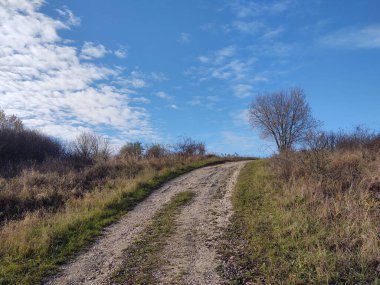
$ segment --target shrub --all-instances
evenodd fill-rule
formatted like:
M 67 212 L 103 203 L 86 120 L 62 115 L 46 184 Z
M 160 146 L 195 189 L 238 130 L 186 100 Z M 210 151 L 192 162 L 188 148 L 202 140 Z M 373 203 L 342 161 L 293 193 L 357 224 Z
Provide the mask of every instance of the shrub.
M 21 164 L 27 162 L 32 162 L 41 163 L 50 157 L 56 158 L 61 157 L 64 153 L 64 149 L 62 145 L 58 140 L 33 130 L 25 130 L 19 131 L 11 129 L 0 129 L 0 160 L 2 165 L 4 166 L 8 163 L 14 170 Z
M 3 130 L 5 129 L 17 131 L 22 131 L 24 128 L 22 121 L 16 116 L 14 115 L 7 116 L 4 111 L 0 109 L 0 129 Z
M 83 132 L 71 143 L 71 151 L 73 156 L 78 158 L 84 161 L 91 161 L 95 159 L 105 159 L 109 158 L 110 154 L 111 154 L 109 141 L 105 138 L 100 135 L 90 132 Z
M 132 158 L 141 159 L 143 154 L 144 149 L 141 142 L 129 142 L 122 147 L 119 152 L 119 156 L 123 158 Z
M 145 156 L 149 158 L 159 158 L 164 157 L 170 154 L 170 152 L 164 145 L 155 143 L 146 147 Z
M 174 148 L 177 154 L 185 156 L 195 156 L 199 155 L 201 156 L 205 155 L 206 151 L 205 144 L 200 142 L 197 142 L 188 137 L 183 137 L 174 147 Z
M 4 111 L 0 110 L 0 172 L 2 176 L 10 177 L 15 175 L 21 171 L 25 166 L 32 165 L 35 163 L 39 164 L 49 158 L 58 158 L 63 156 L 65 152 L 64 148 L 61 142 L 56 139 L 34 130 L 25 129 L 21 120 L 14 115 L 10 116 L 5 115 Z
M 342 131 L 334 135 L 336 138 L 335 149 L 344 150 L 350 150 L 365 149 L 378 152 L 380 149 L 380 134 L 376 134 L 375 132 L 361 126 L 357 126 L 352 132 L 348 133 L 342 132 Z

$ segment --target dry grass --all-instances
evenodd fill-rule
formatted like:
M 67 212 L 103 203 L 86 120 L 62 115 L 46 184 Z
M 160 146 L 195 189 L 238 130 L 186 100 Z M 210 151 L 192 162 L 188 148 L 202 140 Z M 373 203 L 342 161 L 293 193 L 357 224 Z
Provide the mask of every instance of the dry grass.
M 319 153 L 317 158 L 321 163 L 316 167 L 315 154 L 308 152 L 299 152 L 275 157 L 265 162 L 254 162 L 243 171 L 234 197 L 234 203 L 237 214 L 232 232 L 232 239 L 241 235 L 245 237 L 246 242 L 239 245 L 243 250 L 225 253 L 238 259 L 243 266 L 239 269 L 235 268 L 231 278 L 240 282 L 252 280 L 260 284 L 372 284 L 378 278 L 380 267 L 380 249 L 379 245 L 380 213 L 379 188 L 380 174 L 380 154 L 363 149 Z
M 94 163 L 78 169 L 72 167 L 68 167 L 62 170 L 54 165 L 49 166 L 29 167 L 23 170 L 20 175 L 12 178 L 0 178 L 0 224 L 7 220 L 20 219 L 30 212 L 42 210 L 51 212 L 60 209 L 69 200 L 73 198 L 81 198 L 87 193 L 97 189 L 100 191 L 110 186 L 116 185 L 125 180 L 133 179 L 144 172 L 150 169 L 156 171 L 175 165 L 182 165 L 200 160 L 203 157 L 197 156 L 189 157 L 174 155 L 158 158 L 149 158 L 141 159 L 133 157 L 119 158 L 114 158 L 107 160 L 100 160 Z M 45 164 L 53 164 L 56 162 L 49 162 Z
M 53 210 L 49 207 L 31 208 L 23 212 L 22 217 L 6 221 L 0 229 L 0 284 L 37 284 L 46 274 L 54 272 L 58 265 L 68 259 L 73 253 L 87 245 L 99 234 L 104 227 L 115 220 L 148 195 L 153 190 L 166 181 L 187 171 L 211 163 L 223 161 L 218 158 L 207 158 L 195 157 L 191 158 L 173 157 L 163 158 L 134 162 L 139 171 L 131 170 L 129 161 L 121 161 L 101 162 L 85 170 L 80 174 L 67 174 L 61 175 L 49 173 L 44 174 L 31 171 L 11 181 L 2 181 L 7 185 L 18 185 L 19 189 L 13 196 L 23 202 L 30 200 L 37 201 L 44 195 L 50 198 L 56 195 L 60 195 L 62 203 Z M 88 186 L 81 188 L 72 187 L 75 183 L 70 183 L 82 175 L 82 181 L 89 182 Z M 8 186 L 7 191 L 11 191 L 12 187 Z M 67 179 L 71 175 L 72 180 Z

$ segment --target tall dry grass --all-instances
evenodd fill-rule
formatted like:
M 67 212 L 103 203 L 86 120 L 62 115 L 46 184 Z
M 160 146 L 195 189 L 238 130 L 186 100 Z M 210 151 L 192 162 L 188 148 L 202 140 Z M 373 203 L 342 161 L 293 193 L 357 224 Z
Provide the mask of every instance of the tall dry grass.
M 57 265 L 63 262 L 74 253 L 90 242 L 95 236 L 99 235 L 104 227 L 115 220 L 148 195 L 155 188 L 167 180 L 192 169 L 211 163 L 221 162 L 223 160 L 215 157 L 187 157 L 172 155 L 165 157 L 140 159 L 126 158 L 120 159 L 116 158 L 108 161 L 102 161 L 83 169 L 80 173 L 70 172 L 62 174 L 54 173 L 41 173 L 34 170 L 25 171 L 21 176 L 8 181 L 3 182 L 6 188 L 1 195 L 5 195 L 25 206 L 21 215 L 11 219 L 5 220 L 0 228 L 0 284 L 36 284 L 47 274 L 53 272 Z M 53 207 L 51 203 L 43 204 L 36 204 L 43 199 L 51 200 L 59 195 L 59 204 Z M 31 203 L 40 207 L 30 207 Z M 17 192 L 11 193 L 16 188 Z
M 279 179 L 282 191 L 281 195 L 282 203 L 287 210 L 283 221 L 289 228 L 289 235 L 295 239 L 302 237 L 309 247 L 310 252 L 305 263 L 315 269 L 316 279 L 320 282 L 327 282 L 351 284 L 358 282 L 366 284 L 380 273 L 380 176 L 380 153 L 376 150 L 365 148 L 354 149 L 322 150 L 317 154 L 309 151 L 289 153 L 272 158 L 269 163 L 271 168 Z
M 8 220 L 19 219 L 29 212 L 45 210 L 50 212 L 55 211 L 64 206 L 69 199 L 82 198 L 87 193 L 96 189 L 99 191 L 106 189 L 111 185 L 115 185 L 122 181 L 135 178 L 143 172 L 150 169 L 158 171 L 166 167 L 194 162 L 203 158 L 200 156 L 191 156 L 168 155 L 159 158 L 151 157 L 141 158 L 132 156 L 122 157 L 116 157 L 106 160 L 99 160 L 93 163 L 77 168 L 70 165 L 66 167 L 56 166 L 57 161 L 47 161 L 43 165 L 27 167 L 21 171 L 20 175 L 9 178 L 0 178 L 0 224 Z

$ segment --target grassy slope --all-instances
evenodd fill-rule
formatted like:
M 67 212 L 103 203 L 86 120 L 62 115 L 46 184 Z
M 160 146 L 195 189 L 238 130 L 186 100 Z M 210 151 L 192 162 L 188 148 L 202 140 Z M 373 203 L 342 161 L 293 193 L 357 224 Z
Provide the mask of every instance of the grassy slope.
M 190 203 L 195 193 L 190 191 L 186 191 L 178 194 L 173 197 L 170 202 L 165 205 L 153 218 L 152 224 L 145 229 L 141 239 L 138 240 L 124 252 L 125 259 L 122 268 L 114 276 L 113 281 L 117 284 L 133 285 L 134 284 L 155 284 L 154 271 L 162 262 L 159 255 L 160 251 L 165 247 L 166 238 L 174 232 L 176 214 L 178 214 L 182 206 Z
M 169 168 L 158 172 L 146 173 L 136 179 L 128 181 L 123 185 L 103 191 L 94 191 L 88 194 L 82 199 L 74 199 L 68 202 L 65 208 L 56 213 L 33 213 L 21 221 L 11 222 L 0 230 L 0 284 L 38 284 L 44 276 L 54 273 L 58 266 L 68 260 L 74 253 L 88 245 L 100 234 L 103 228 L 116 220 L 149 195 L 152 191 L 171 179 L 197 168 L 223 162 L 221 159 L 207 159 L 189 165 Z
M 330 244 L 332 233 L 346 230 L 343 226 L 335 224 L 334 229 L 326 223 L 321 223 L 316 215 L 312 213 L 301 196 L 285 194 L 282 185 L 269 170 L 264 161 L 255 161 L 247 165 L 241 172 L 233 197 L 233 202 L 236 213 L 231 226 L 226 234 L 228 242 L 221 247 L 226 264 L 222 272 L 235 284 L 244 284 L 249 281 L 260 284 L 373 284 L 376 274 L 370 264 L 361 261 L 358 252 L 344 251 L 339 251 Z M 334 243 L 339 245 L 340 239 L 336 236 Z

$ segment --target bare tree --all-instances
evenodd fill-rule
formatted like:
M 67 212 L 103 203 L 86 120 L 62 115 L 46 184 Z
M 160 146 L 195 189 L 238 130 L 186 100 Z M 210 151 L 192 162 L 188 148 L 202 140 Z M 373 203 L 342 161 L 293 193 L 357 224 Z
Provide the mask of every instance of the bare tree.
M 24 130 L 24 127 L 22 121 L 17 116 L 13 115 L 6 115 L 4 111 L 0 109 L 0 129 L 5 130 L 3 129 L 13 130 L 19 132 Z
M 259 94 L 250 105 L 249 110 L 249 120 L 252 127 L 260 130 L 263 138 L 273 138 L 278 148 L 279 152 L 283 152 L 289 150 L 297 143 L 302 141 L 306 133 L 315 128 L 318 124 L 311 114 L 311 109 L 306 101 L 304 91 L 299 88 L 292 88 L 288 90 L 283 90 L 271 93 Z
M 95 158 L 102 158 L 104 159 L 109 157 L 110 153 L 110 145 L 108 140 L 97 134 L 90 132 L 82 132 L 74 141 L 72 144 L 72 150 L 73 154 L 84 160 L 91 160 Z

